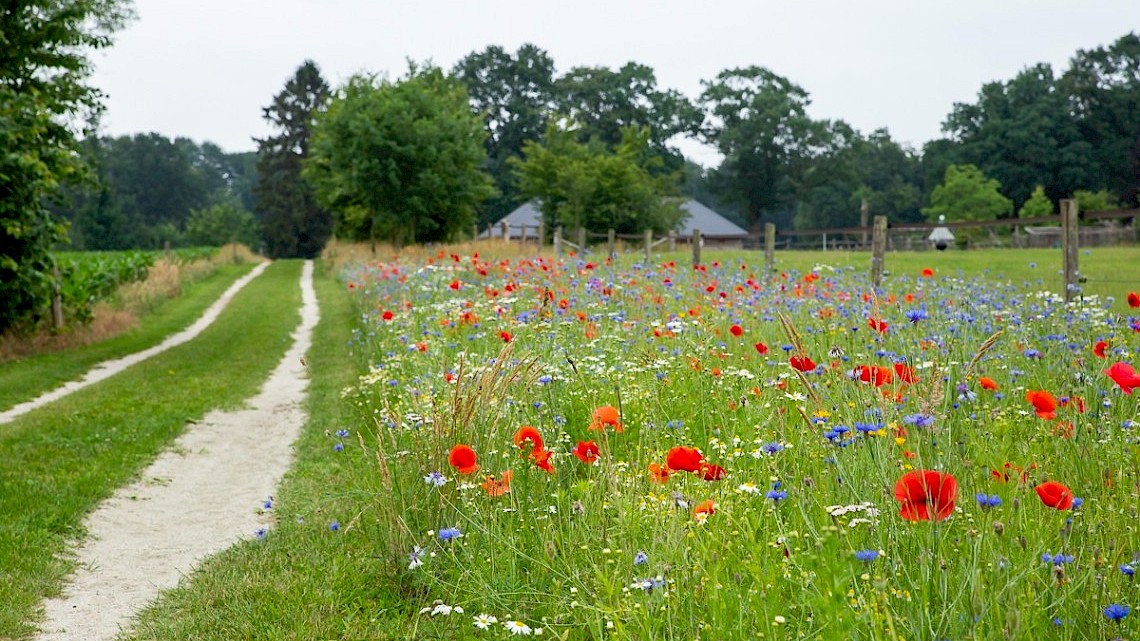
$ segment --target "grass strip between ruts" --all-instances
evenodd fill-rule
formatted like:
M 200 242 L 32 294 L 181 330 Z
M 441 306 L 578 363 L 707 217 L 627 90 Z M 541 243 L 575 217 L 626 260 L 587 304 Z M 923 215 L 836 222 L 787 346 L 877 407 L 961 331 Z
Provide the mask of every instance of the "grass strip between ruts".
M 22 638 L 34 631 L 38 603 L 59 591 L 73 565 L 66 557 L 68 547 L 83 536 L 82 519 L 102 500 L 133 478 L 182 432 L 187 422 L 198 420 L 210 409 L 234 407 L 257 391 L 290 344 L 290 335 L 299 323 L 300 291 L 298 285 L 301 262 L 277 262 L 239 293 L 214 324 L 194 340 L 130 368 L 108 380 L 60 400 L 0 428 L 0 557 L 0 638 Z
M 120 357 L 149 348 L 168 336 L 190 325 L 236 280 L 254 268 L 254 263 L 237 265 L 229 264 L 222 265 L 205 279 L 189 285 L 181 296 L 159 303 L 154 310 L 143 317 L 138 327 L 118 336 L 97 343 L 60 352 L 48 353 L 0 364 L 0 410 L 5 410 L 80 377 L 97 363 Z
M 380 496 L 375 453 L 361 450 L 356 432 L 339 439 L 336 430 L 359 424 L 359 416 L 339 398 L 341 389 L 356 382 L 360 370 L 347 352 L 353 329 L 353 305 L 333 277 L 319 268 L 315 282 L 322 314 L 307 361 L 310 376 L 309 421 L 296 446 L 297 458 L 273 503 L 279 524 L 264 539 L 246 541 L 211 558 L 176 589 L 168 592 L 142 614 L 136 628 L 125 636 L 132 639 L 199 640 L 267 639 L 290 640 L 335 638 L 356 639 L 409 639 L 407 608 L 386 565 L 368 542 L 386 536 L 371 506 Z M 331 522 L 340 518 L 339 531 L 330 530 Z

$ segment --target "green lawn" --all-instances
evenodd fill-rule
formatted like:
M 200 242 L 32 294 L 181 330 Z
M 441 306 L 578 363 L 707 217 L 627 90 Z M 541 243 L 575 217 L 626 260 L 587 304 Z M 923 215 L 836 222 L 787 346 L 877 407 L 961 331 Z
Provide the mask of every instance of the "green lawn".
M 130 368 L 116 376 L 28 414 L 0 428 L 0 541 L 0 638 L 20 638 L 34 631 L 34 610 L 44 598 L 56 594 L 73 565 L 66 559 L 66 549 L 83 536 L 82 518 L 102 500 L 134 477 L 182 432 L 187 422 L 199 419 L 211 408 L 233 407 L 256 392 L 290 345 L 290 334 L 299 322 L 300 291 L 298 286 L 301 262 L 277 262 L 239 293 L 214 324 L 194 340 Z M 163 318 L 181 317 L 169 326 L 180 327 L 237 274 L 232 268 Z
M 166 337 L 190 325 L 236 280 L 253 269 L 254 264 L 234 265 L 225 263 L 206 278 L 190 285 L 180 297 L 163 301 L 144 317 L 136 328 L 106 341 L 61 352 L 49 353 L 0 364 L 0 410 L 8 409 L 68 382 L 79 378 L 95 364 L 143 350 L 161 342 Z

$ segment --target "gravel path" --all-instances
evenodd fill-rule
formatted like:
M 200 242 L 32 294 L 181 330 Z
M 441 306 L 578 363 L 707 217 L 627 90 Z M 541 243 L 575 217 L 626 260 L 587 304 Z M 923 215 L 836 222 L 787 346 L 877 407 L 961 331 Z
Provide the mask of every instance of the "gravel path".
M 122 489 L 93 512 L 85 524 L 89 536 L 75 552 L 79 568 L 60 598 L 47 601 L 39 640 L 83 639 L 88 641 L 109 640 L 128 627 L 132 617 L 161 591 L 175 586 L 200 560 L 241 540 L 252 538 L 258 528 L 272 525 L 260 509 L 292 462 L 292 446 L 306 419 L 304 408 L 308 384 L 303 359 L 311 343 L 311 334 L 320 317 L 312 282 L 313 264 L 307 260 L 301 276 L 302 322 L 293 334 L 293 344 L 258 394 L 247 401 L 247 409 L 231 412 L 212 412 L 188 430 L 144 472 L 140 481 Z
M 20 416 L 86 387 L 115 375 L 127 368 L 174 347 L 190 341 L 211 325 L 238 292 L 266 269 L 269 263 L 265 262 L 260 264 L 248 274 L 233 283 L 206 311 L 194 324 L 179 332 L 170 336 L 161 343 L 145 350 L 117 359 L 102 362 L 96 365 L 80 379 L 67 383 L 32 400 L 17 405 L 0 413 L 0 425 L 10 422 Z

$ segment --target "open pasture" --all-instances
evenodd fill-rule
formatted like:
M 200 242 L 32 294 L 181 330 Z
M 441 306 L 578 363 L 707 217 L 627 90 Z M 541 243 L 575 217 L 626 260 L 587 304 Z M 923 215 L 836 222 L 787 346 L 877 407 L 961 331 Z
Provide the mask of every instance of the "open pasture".
M 889 278 L 879 291 L 837 254 L 781 255 L 780 270 L 765 274 L 755 254 L 708 253 L 697 270 L 676 255 L 643 263 L 637 255 L 502 259 L 441 251 L 425 258 L 353 264 L 342 275 L 361 318 L 352 343 L 370 368 L 345 395 L 363 415 L 350 431 L 376 459 L 363 483 L 380 491 L 364 513 L 339 515 L 341 534 L 396 562 L 418 633 L 446 637 L 541 633 L 568 638 L 1074 638 L 1127 636 L 1135 618 L 1120 614 L 1139 600 L 1133 573 L 1140 555 L 1136 397 L 1124 391 L 1136 381 L 1110 366 L 1132 362 L 1140 334 L 1124 283 L 1100 283 L 1118 302 L 1089 298 L 1069 306 L 1048 290 L 1057 268 L 1026 252 L 888 255 Z M 1135 266 L 1121 259 L 1110 279 L 1136 281 Z M 1124 256 L 1100 250 L 1084 257 L 1093 270 L 1102 251 L 1110 263 Z M 944 263 L 924 275 L 919 259 Z

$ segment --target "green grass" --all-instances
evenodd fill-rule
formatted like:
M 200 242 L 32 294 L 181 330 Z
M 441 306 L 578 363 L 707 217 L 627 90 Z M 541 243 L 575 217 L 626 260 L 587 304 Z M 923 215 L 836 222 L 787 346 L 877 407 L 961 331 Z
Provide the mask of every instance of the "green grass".
M 158 343 L 167 336 L 187 327 L 203 313 L 233 282 L 253 268 L 253 264 L 238 265 L 226 264 L 216 269 L 210 276 L 189 286 L 182 296 L 159 303 L 152 312 L 143 317 L 137 327 L 116 337 L 90 345 L 55 353 L 48 353 L 0 364 L 0 410 L 4 410 L 80 377 L 95 364 L 145 349 Z
M 379 492 L 375 458 L 360 451 L 355 427 L 359 416 L 340 401 L 340 390 L 356 382 L 358 373 L 356 362 L 345 350 L 353 336 L 355 309 L 340 285 L 319 269 L 315 281 L 322 314 L 307 361 L 310 375 L 309 421 L 296 446 L 297 460 L 274 500 L 277 525 L 264 540 L 250 540 L 212 557 L 177 588 L 167 593 L 142 614 L 139 625 L 127 638 L 195 641 L 247 639 L 303 640 L 314 639 L 410 638 L 402 624 L 408 620 L 395 583 L 389 579 L 387 564 L 369 543 L 386 537 L 372 511 Z M 332 520 L 340 518 L 342 527 L 337 533 L 328 529 Z M 334 433 L 345 427 L 353 434 L 341 440 Z M 333 451 L 337 442 L 346 444 L 343 452 Z
M 46 597 L 56 594 L 73 565 L 64 556 L 68 547 L 83 536 L 82 521 L 85 515 L 117 488 L 131 480 L 182 432 L 187 422 L 201 418 L 209 409 L 233 407 L 256 392 L 290 344 L 290 334 L 299 322 L 299 262 L 277 262 L 240 292 L 214 324 L 196 339 L 128 369 L 106 381 L 76 393 L 0 427 L 0 565 L 0 638 L 20 638 L 33 632 L 36 606 Z M 167 312 L 167 328 L 183 325 L 237 273 L 231 270 Z

